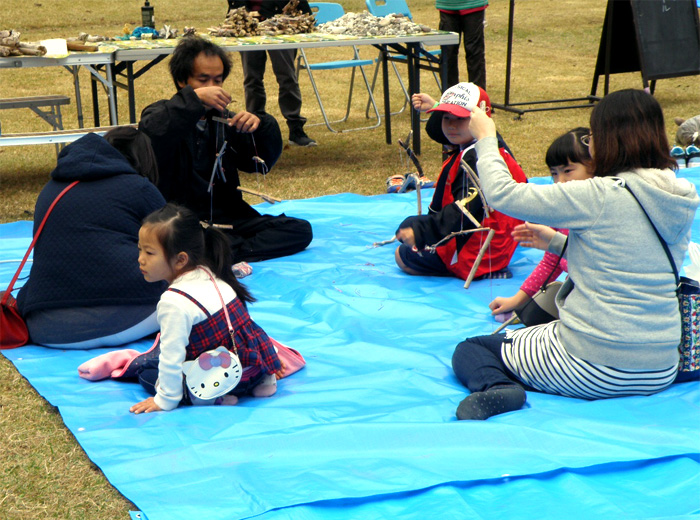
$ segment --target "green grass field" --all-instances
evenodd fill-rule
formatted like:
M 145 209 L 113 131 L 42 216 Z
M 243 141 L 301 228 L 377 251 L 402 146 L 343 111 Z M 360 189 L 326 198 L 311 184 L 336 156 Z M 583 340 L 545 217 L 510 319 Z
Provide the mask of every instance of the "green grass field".
M 53 408 L 40 397 L 4 358 L 0 358 L 0 519 L 126 519 L 134 506 L 115 491 L 82 451 Z M 606 0 L 532 0 L 516 3 L 513 59 L 510 101 L 517 102 L 583 97 L 590 93 L 606 4 Z M 307 77 L 299 77 L 304 99 L 303 113 L 309 120 L 306 130 L 320 145 L 309 149 L 288 148 L 267 179 L 243 175 L 243 185 L 282 198 L 304 198 L 343 192 L 366 194 L 384 193 L 387 176 L 408 171 L 398 145 L 385 145 L 384 128 L 333 135 L 322 126 L 309 126 L 322 119 Z M 0 28 L 20 30 L 23 41 L 76 36 L 81 32 L 111 36 L 119 34 L 126 23 L 133 28 L 139 24 L 141 1 L 61 0 L 27 3 L 16 0 L 3 0 Z M 54 146 L 0 147 L 0 222 L 32 219 L 34 202 L 56 161 Z M 529 177 L 547 175 L 543 157 L 549 142 L 569 128 L 587 125 L 590 111 L 586 108 L 527 113 L 519 120 L 511 113 L 497 110 L 493 118 Z M 59 68 L 34 68 L 22 70 L 0 69 L 0 98 L 48 94 L 74 95 L 71 74 Z M 494 103 L 503 102 L 505 84 L 508 0 L 493 0 L 486 13 L 487 65 L 488 92 Z M 156 26 L 195 27 L 202 33 L 223 21 L 226 9 L 225 0 L 155 0 Z M 692 117 L 700 111 L 700 91 L 697 76 L 659 80 L 654 94 L 665 110 L 669 140 L 675 136 L 674 117 Z M 173 88 L 164 62 L 143 75 L 136 83 L 137 113 L 151 102 L 172 95 Z M 344 107 L 349 71 L 321 73 L 316 79 L 333 116 L 339 117 Z M 2 133 L 46 131 L 49 127 L 29 110 L 4 110 L 0 112 Z M 440 168 L 441 149 L 424 134 L 421 161 L 427 176 L 435 179 Z M 430 0 L 408 0 L 416 22 L 437 28 L 439 15 Z M 243 108 L 242 74 L 239 57 L 234 56 L 234 69 L 225 86 Z M 611 76 L 610 90 L 643 86 L 639 72 Z M 347 48 L 308 51 L 309 59 L 320 61 L 349 58 Z M 407 111 L 392 119 L 394 142 L 408 134 L 410 119 Z M 277 88 L 272 71 L 268 69 L 268 111 L 282 121 L 276 102 Z M 364 124 L 365 97 L 358 95 L 350 125 Z M 88 76 L 80 72 L 85 114 L 92 114 Z M 422 90 L 437 98 L 440 92 L 428 72 L 422 75 Z M 64 127 L 78 128 L 74 103 L 64 109 Z M 362 0 L 342 1 L 347 12 L 364 11 Z M 119 114 L 126 123 L 126 94 L 119 91 Z M 397 84 L 392 84 L 392 106 L 399 106 L 402 99 Z M 374 47 L 360 48 L 362 57 L 377 57 Z M 387 222 L 387 232 L 392 232 L 396 222 Z M 462 80 L 466 80 L 466 67 L 461 63 Z M 103 111 L 107 98 L 101 93 Z

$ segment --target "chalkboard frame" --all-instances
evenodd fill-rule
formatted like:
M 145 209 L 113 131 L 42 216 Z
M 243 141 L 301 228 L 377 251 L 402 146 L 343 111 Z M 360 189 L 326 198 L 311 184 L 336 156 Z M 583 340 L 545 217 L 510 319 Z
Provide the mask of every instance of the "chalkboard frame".
M 605 75 L 605 95 L 608 91 L 608 78 L 610 74 L 641 71 L 644 88 L 649 87 L 649 81 L 652 81 L 652 92 L 655 80 L 676 77 L 700 74 L 700 20 L 696 0 L 608 0 L 601 38 L 591 94 L 595 96 L 599 75 Z M 658 22 L 661 15 L 667 18 L 663 23 Z

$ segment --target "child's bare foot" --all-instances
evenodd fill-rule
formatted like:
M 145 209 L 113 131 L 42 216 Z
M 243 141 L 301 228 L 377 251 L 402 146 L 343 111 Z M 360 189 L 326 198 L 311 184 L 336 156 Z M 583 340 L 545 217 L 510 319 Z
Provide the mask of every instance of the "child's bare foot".
M 253 396 L 258 397 L 268 397 L 276 393 L 277 387 L 277 379 L 275 374 L 270 374 L 263 377 L 260 383 L 254 388 L 252 392 Z

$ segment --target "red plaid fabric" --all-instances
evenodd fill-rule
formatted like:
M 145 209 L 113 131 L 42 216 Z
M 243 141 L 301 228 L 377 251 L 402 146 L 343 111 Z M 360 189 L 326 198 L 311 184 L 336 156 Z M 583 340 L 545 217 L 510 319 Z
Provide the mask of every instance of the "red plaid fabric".
M 234 330 L 234 336 L 239 357 L 243 368 L 250 367 L 258 367 L 267 374 L 271 374 L 281 369 L 281 364 L 273 344 L 265 331 L 252 320 L 246 308 L 238 298 L 235 298 L 226 305 Z M 225 313 L 223 309 L 212 315 L 194 298 L 189 294 L 171 287 L 170 291 L 180 294 L 194 303 L 207 315 L 207 319 L 193 326 L 189 339 L 186 355 L 186 360 L 193 360 L 206 351 L 214 349 L 220 346 L 226 346 L 229 350 L 233 350 Z

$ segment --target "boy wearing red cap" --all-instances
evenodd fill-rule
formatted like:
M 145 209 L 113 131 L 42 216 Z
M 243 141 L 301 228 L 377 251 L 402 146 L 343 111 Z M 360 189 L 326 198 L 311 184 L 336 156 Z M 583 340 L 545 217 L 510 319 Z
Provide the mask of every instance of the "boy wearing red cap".
M 441 131 L 439 136 L 432 131 L 427 132 L 437 141 L 454 145 L 456 149 L 449 154 L 443 165 L 427 215 L 411 216 L 402 222 L 396 232 L 396 237 L 403 244 L 395 250 L 395 258 L 398 266 L 407 273 L 415 275 L 455 276 L 463 279 L 467 278 L 485 238 L 485 233 L 459 234 L 448 239 L 449 234 L 476 228 L 461 208 L 466 209 L 481 225 L 495 231 L 492 241 L 475 274 L 475 278 L 510 278 L 512 275 L 507 267 L 517 245 L 510 233 L 521 221 L 492 210 L 485 216 L 483 204 L 474 184 L 460 165 L 460 160 L 464 160 L 478 175 L 475 146 L 476 142 L 469 129 L 471 112 L 469 108 L 477 106 L 490 115 L 491 107 L 489 97 L 483 89 L 472 83 L 460 83 L 445 91 L 438 104 L 428 94 L 415 94 L 412 100 L 415 109 L 434 113 L 428 125 L 428 131 L 440 121 Z M 518 182 L 527 182 L 525 174 L 509 152 L 505 143 L 499 135 L 499 150 L 513 178 Z

